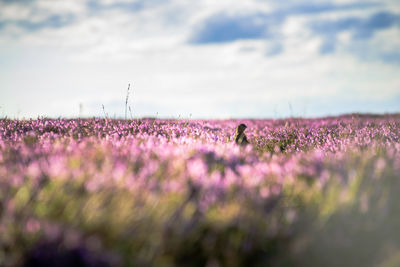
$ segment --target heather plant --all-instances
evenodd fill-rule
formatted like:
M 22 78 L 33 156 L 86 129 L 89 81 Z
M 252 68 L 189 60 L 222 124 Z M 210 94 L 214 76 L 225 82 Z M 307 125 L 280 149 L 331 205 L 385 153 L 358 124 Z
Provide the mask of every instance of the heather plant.
M 400 236 L 397 232 L 400 226 L 400 200 L 398 193 L 400 186 L 400 117 L 396 115 L 374 116 L 355 115 L 317 119 L 261 120 L 172 120 L 150 119 L 125 120 L 105 119 L 72 119 L 0 120 L 0 266 L 302 266 L 396 266 L 400 264 Z M 241 122 L 247 126 L 246 135 L 250 144 L 244 147 L 234 144 L 235 129 Z

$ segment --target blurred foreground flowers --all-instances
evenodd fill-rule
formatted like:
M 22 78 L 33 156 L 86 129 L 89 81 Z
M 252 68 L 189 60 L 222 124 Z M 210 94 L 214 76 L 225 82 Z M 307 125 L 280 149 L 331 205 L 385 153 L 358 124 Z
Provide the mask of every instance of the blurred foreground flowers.
M 261 266 L 400 266 L 400 116 L 359 116 L 355 115 L 322 119 L 274 121 L 270 120 L 173 121 L 169 120 L 138 120 L 130 121 L 95 119 L 57 120 L 43 119 L 23 121 L 11 120 L 0 120 L 0 266 Z M 242 121 L 248 126 L 246 133 L 252 145 L 242 148 L 234 145 L 233 136 L 236 126 Z

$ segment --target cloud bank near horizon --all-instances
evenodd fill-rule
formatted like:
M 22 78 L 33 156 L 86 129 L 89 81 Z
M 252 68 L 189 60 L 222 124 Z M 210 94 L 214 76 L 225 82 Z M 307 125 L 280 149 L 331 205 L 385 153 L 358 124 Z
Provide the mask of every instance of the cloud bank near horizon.
M 52 116 L 77 116 L 81 104 L 83 116 L 103 116 L 102 104 L 114 116 L 123 116 L 127 83 L 133 84 L 129 105 L 133 107 L 136 116 L 187 117 L 201 118 L 319 116 L 352 112 L 400 112 L 400 8 L 397 0 L 371 1 L 311 1 L 299 0 L 281 1 L 253 0 L 244 2 L 224 0 L 220 1 L 202 0 L 191 3 L 181 0 L 100 0 L 73 0 L 69 1 L 53 0 L 16 1 L 2 0 L 0 6 L 0 116 L 23 117 Z

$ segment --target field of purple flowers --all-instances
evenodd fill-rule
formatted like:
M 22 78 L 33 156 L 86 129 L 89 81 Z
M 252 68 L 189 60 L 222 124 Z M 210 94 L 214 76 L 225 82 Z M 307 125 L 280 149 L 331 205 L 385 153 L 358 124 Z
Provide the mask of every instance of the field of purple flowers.
M 0 266 L 295 266 L 400 266 L 400 115 L 371 116 L 355 115 L 317 119 L 259 120 L 143 120 L 74 119 L 0 120 Z M 250 145 L 241 148 L 233 142 L 234 129 L 240 122 L 248 126 L 246 132 Z

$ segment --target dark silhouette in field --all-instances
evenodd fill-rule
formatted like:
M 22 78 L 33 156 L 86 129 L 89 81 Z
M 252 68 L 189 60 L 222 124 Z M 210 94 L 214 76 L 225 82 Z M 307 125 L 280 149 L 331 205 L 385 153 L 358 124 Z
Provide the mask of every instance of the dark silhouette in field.
M 67 248 L 62 245 L 58 239 L 54 241 L 43 241 L 34 246 L 28 254 L 23 265 L 21 266 L 28 267 L 73 267 L 110 267 L 115 265 L 110 259 L 107 255 L 101 255 L 90 251 L 84 247 L 80 246 L 73 248 Z
M 249 144 L 249 140 L 248 142 L 246 135 L 245 136 L 244 132 L 247 127 L 245 124 L 240 124 L 236 129 L 235 139 L 235 143 L 239 145 L 245 146 L 245 145 Z

